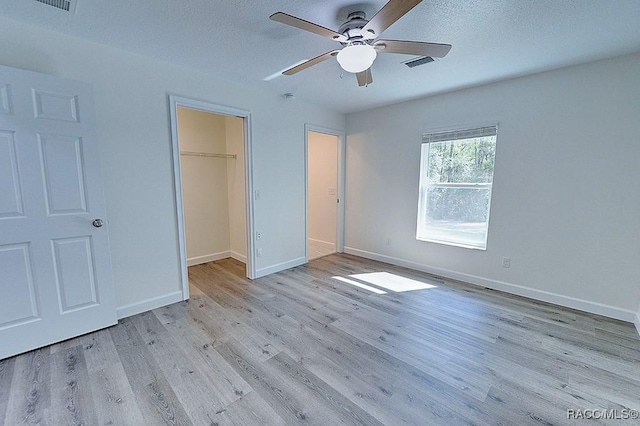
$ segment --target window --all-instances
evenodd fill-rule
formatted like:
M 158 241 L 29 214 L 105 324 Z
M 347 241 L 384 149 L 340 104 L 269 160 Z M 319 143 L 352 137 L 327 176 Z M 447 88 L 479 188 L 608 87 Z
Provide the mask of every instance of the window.
M 421 166 L 419 200 L 416 238 L 420 240 L 485 250 L 486 247 L 494 167 L 497 127 L 492 126 L 451 132 L 424 134 L 421 152 Z

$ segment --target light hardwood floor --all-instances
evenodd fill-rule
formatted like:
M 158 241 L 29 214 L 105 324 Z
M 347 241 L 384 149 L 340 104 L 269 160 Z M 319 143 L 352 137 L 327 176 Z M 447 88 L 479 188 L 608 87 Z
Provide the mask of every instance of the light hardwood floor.
M 269 425 L 292 424 L 334 425 L 345 424 L 374 425 L 576 425 L 584 422 L 567 419 L 567 409 L 640 409 L 640 341 L 633 325 L 434 277 L 421 273 L 347 255 L 333 255 L 252 282 L 244 278 L 244 265 L 231 259 L 190 267 L 191 300 L 119 321 L 117 326 L 5 360 L 0 361 L 0 419 L 7 425 L 36 424 L 63 425 Z M 384 289 L 389 285 L 429 284 L 430 288 L 401 292 Z M 598 420 L 586 424 L 639 424 Z

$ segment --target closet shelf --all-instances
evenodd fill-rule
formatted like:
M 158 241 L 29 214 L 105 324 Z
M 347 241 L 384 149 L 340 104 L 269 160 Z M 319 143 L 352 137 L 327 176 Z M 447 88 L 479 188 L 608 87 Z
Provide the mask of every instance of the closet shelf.
M 187 156 L 208 157 L 223 158 L 227 158 L 236 159 L 238 155 L 234 154 L 226 154 L 212 153 L 200 152 L 184 151 L 180 151 L 180 155 Z

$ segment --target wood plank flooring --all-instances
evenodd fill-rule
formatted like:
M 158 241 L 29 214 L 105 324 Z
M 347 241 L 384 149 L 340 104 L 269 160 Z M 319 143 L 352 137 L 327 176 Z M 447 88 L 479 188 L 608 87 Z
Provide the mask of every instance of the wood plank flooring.
M 252 282 L 244 278 L 244 265 L 230 258 L 189 268 L 191 300 L 121 320 L 117 326 L 8 359 L 0 361 L 0 423 L 7 425 L 382 425 L 573 425 L 585 422 L 567 419 L 567 410 L 608 409 L 640 409 L 640 339 L 632 325 L 348 255 L 332 255 Z M 427 283 L 431 288 L 398 292 L 386 287 Z M 622 421 L 597 419 L 586 424 L 640 424 L 637 420 Z

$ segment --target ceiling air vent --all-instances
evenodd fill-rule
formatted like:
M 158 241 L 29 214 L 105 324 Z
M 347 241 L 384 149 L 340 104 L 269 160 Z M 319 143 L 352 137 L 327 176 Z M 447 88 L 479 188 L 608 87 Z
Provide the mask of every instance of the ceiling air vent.
M 75 8 L 77 0 L 36 0 L 36 1 L 49 6 L 68 12 L 75 13 Z
M 432 62 L 434 62 L 434 58 L 433 58 L 429 56 L 424 56 L 426 57 L 422 57 L 404 62 L 404 64 L 411 68 L 415 67 Z

